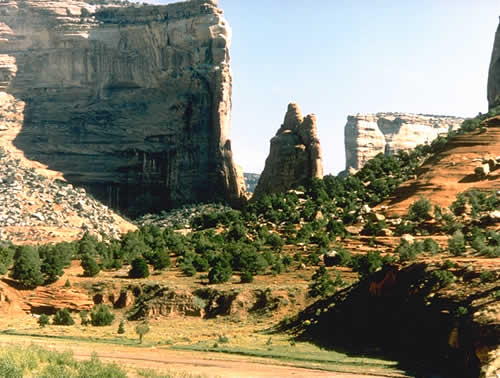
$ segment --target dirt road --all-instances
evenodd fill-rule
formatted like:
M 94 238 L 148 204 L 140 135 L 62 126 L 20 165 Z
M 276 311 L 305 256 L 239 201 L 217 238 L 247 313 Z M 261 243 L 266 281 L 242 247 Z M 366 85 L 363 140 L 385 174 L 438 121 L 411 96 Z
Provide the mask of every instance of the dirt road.
M 114 362 L 121 366 L 134 369 L 153 369 L 163 372 L 187 372 L 193 374 L 198 374 L 208 377 L 322 377 L 351 378 L 357 377 L 376 378 L 381 376 L 359 374 L 341 373 L 295 367 L 269 359 L 211 353 L 175 351 L 163 349 L 135 347 L 82 342 L 67 340 L 58 340 L 42 338 L 21 336 L 0 335 L 0 345 L 27 345 L 34 344 L 58 351 L 71 350 L 77 360 L 90 359 L 92 354 L 96 353 L 102 361 Z

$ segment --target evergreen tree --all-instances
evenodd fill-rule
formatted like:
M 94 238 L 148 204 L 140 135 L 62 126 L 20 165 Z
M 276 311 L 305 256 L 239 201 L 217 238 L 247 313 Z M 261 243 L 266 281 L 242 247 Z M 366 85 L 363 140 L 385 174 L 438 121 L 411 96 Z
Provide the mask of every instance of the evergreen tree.
M 19 282 L 27 288 L 32 289 L 42 284 L 44 280 L 41 270 L 41 264 L 38 252 L 36 249 L 30 246 L 21 246 L 16 249 L 14 257 L 14 265 L 11 273 L 11 277 Z
M 136 258 L 132 261 L 131 268 L 128 274 L 130 278 L 145 278 L 149 276 L 149 270 L 148 266 L 146 262 L 143 257 L 140 257 Z
M 82 257 L 81 261 L 81 265 L 84 271 L 83 275 L 87 277 L 93 277 L 97 275 L 100 271 L 100 268 L 95 259 L 91 256 L 87 254 Z

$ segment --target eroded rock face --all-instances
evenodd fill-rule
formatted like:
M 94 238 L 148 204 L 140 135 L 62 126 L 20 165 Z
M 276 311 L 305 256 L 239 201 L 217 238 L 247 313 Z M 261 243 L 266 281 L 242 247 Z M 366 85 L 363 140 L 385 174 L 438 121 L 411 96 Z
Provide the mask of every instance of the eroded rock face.
M 394 154 L 400 151 L 410 151 L 420 144 L 429 143 L 441 134 L 445 134 L 450 130 L 458 129 L 464 120 L 462 118 L 446 116 L 420 115 L 404 113 L 378 113 L 373 114 L 349 116 L 345 129 L 346 171 L 352 168 L 359 169 L 368 161 L 380 153 L 389 154 Z
M 304 183 L 313 178 L 323 178 L 323 171 L 320 142 L 317 133 L 316 118 L 314 114 L 303 117 L 297 104 L 290 103 L 283 124 L 277 132 L 275 137 L 271 138 L 269 155 L 266 160 L 265 167 L 259 179 L 254 195 L 257 196 L 264 193 L 283 192 L 293 187 Z
M 139 6 L 135 7 L 97 6 L 70 0 L 56 2 L 31 0 L 3 2 L 0 7 L 0 87 L 19 100 L 25 102 L 23 127 L 15 141 L 16 146 L 24 151 L 27 157 L 47 164 L 50 169 L 61 171 L 69 182 L 86 187 L 91 193 L 108 204 L 131 214 L 156 211 L 185 203 L 208 200 L 226 200 L 234 204 L 241 200 L 244 184 L 233 163 L 229 133 L 231 117 L 231 73 L 229 63 L 229 50 L 231 31 L 215 0 L 196 0 L 163 6 Z
M 500 105 L 500 26 L 499 24 L 495 37 L 491 60 L 489 69 L 489 73 L 487 91 L 489 107 L 492 108 L 496 106 Z

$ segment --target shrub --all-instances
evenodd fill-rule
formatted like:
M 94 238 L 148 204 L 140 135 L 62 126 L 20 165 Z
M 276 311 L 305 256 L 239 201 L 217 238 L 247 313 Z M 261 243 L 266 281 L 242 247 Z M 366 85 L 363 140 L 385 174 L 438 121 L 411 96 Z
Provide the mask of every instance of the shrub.
M 144 338 L 142 337 L 150 331 L 150 329 L 147 323 L 140 323 L 142 324 L 138 324 L 135 329 L 136 332 L 139 336 L 139 343 L 143 344 L 142 343 L 143 339 Z
M 457 230 L 448 241 L 448 247 L 451 254 L 455 256 L 459 256 L 464 254 L 465 250 L 465 239 L 463 234 L 461 231 Z
M 440 249 L 440 248 L 437 242 L 435 242 L 432 238 L 428 238 L 424 240 L 423 245 L 423 249 L 424 251 L 429 253 L 432 255 L 439 253 Z
M 125 332 L 124 324 L 124 320 L 122 319 L 119 324 L 119 326 L 117 332 L 119 334 L 124 334 Z
M 105 304 L 101 304 L 94 307 L 90 313 L 91 321 L 92 326 L 106 326 L 111 325 L 115 317 L 115 315 L 109 310 L 108 306 L 104 305 Z
M 209 282 L 212 284 L 216 284 L 226 282 L 231 278 L 232 274 L 232 270 L 230 265 L 228 261 L 223 258 L 219 258 L 212 269 L 208 273 Z
M 408 219 L 414 221 L 418 222 L 427 220 L 431 218 L 430 212 L 432 208 L 432 206 L 429 200 L 423 197 L 420 198 L 420 199 L 410 205 L 408 212 Z
M 85 310 L 81 310 L 79 314 L 81 321 L 81 325 L 86 326 L 89 324 L 88 313 L 89 312 Z
M 418 248 L 416 246 L 417 242 L 411 244 L 407 241 L 405 240 L 401 240 L 400 244 L 397 246 L 395 252 L 400 255 L 399 256 L 401 261 L 405 261 L 414 260 L 416 257 L 418 252 Z
M 374 222 L 370 220 L 366 223 L 361 232 L 362 235 L 374 236 L 378 236 L 382 235 L 383 229 L 387 227 L 387 225 L 385 221 L 380 221 Z
M 43 314 L 39 317 L 38 321 L 38 325 L 39 323 L 40 328 L 44 328 L 46 326 L 50 323 L 50 317 L 48 315 L 44 314 Z
M 13 261 L 14 250 L 12 248 L 0 246 L 0 274 L 6 274 Z
M 56 325 L 71 325 L 75 324 L 73 319 L 68 309 L 59 309 L 55 314 L 53 318 L 53 324 Z
M 132 278 L 145 278 L 149 276 L 149 269 L 147 264 L 144 258 L 140 257 L 137 257 L 132 261 L 131 268 L 128 273 L 129 277 Z
M 463 193 L 459 193 L 455 201 L 450 205 L 450 209 L 454 215 L 459 216 L 465 213 L 466 209 L 467 199 Z
M 81 259 L 81 265 L 84 271 L 83 275 L 87 277 L 93 277 L 97 275 L 100 271 L 100 268 L 95 259 L 91 256 L 87 254 L 85 254 Z
M 490 271 L 484 271 L 480 274 L 480 278 L 481 282 L 485 283 L 488 282 L 493 282 L 496 280 L 496 276 L 494 272 Z
M 308 292 L 311 297 L 324 297 L 333 293 L 336 287 L 342 285 L 343 283 L 339 273 L 337 271 L 336 279 L 334 282 L 331 278 L 330 275 L 324 266 L 320 266 L 312 276 L 312 282 L 309 286 L 309 292 Z
M 254 278 L 251 272 L 246 271 L 241 274 L 240 279 L 241 283 L 249 283 L 253 282 Z
M 351 267 L 353 271 L 358 272 L 361 279 L 373 273 L 377 270 L 382 267 L 384 263 L 384 259 L 378 251 L 370 251 L 365 255 L 355 255 L 352 260 Z
M 189 277 L 195 276 L 197 272 L 197 271 L 192 262 L 190 261 L 184 261 L 180 266 L 180 268 L 185 275 Z
M 158 249 L 154 251 L 154 252 L 150 262 L 154 269 L 157 270 L 162 270 L 167 268 L 170 267 L 171 263 L 169 254 L 167 253 L 165 249 Z
M 437 270 L 432 272 L 432 278 L 434 279 L 435 283 L 441 287 L 445 287 L 449 285 L 455 281 L 456 277 L 450 272 L 446 270 Z

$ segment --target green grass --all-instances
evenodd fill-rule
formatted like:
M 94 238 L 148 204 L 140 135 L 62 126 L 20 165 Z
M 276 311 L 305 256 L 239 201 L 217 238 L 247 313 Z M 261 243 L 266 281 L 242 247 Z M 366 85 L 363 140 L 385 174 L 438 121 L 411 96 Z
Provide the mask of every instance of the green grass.
M 141 347 L 150 347 L 156 343 L 150 343 L 144 342 L 140 345 L 138 339 L 122 338 L 103 338 L 91 336 L 85 337 L 87 336 L 60 335 L 50 335 L 35 333 L 17 331 L 13 329 L 8 329 L 6 330 L 0 330 L 0 334 L 8 335 L 23 336 L 40 338 L 55 339 L 88 342 L 107 344 L 111 344 L 128 346 Z
M 354 357 L 337 351 L 329 350 L 324 350 L 309 343 L 301 342 L 296 343 L 280 338 L 276 339 L 274 336 L 265 342 L 260 343 L 256 340 L 253 347 L 243 346 L 231 341 L 227 343 L 221 344 L 216 338 L 212 341 L 204 341 L 188 345 L 178 345 L 170 347 L 170 349 L 190 351 L 215 352 L 255 357 L 275 359 L 285 362 L 298 367 L 311 368 L 330 371 L 356 373 L 376 374 L 384 376 L 404 376 L 403 372 L 397 368 L 397 362 L 368 357 Z
M 50 351 L 37 346 L 32 345 L 28 347 L 12 346 L 0 348 L 0 376 L 12 378 L 31 376 L 35 376 L 41 378 L 99 378 L 127 378 L 126 374 L 117 364 L 111 363 L 102 363 L 96 355 L 93 355 L 91 359 L 87 361 L 76 361 L 71 351 L 63 352 Z

